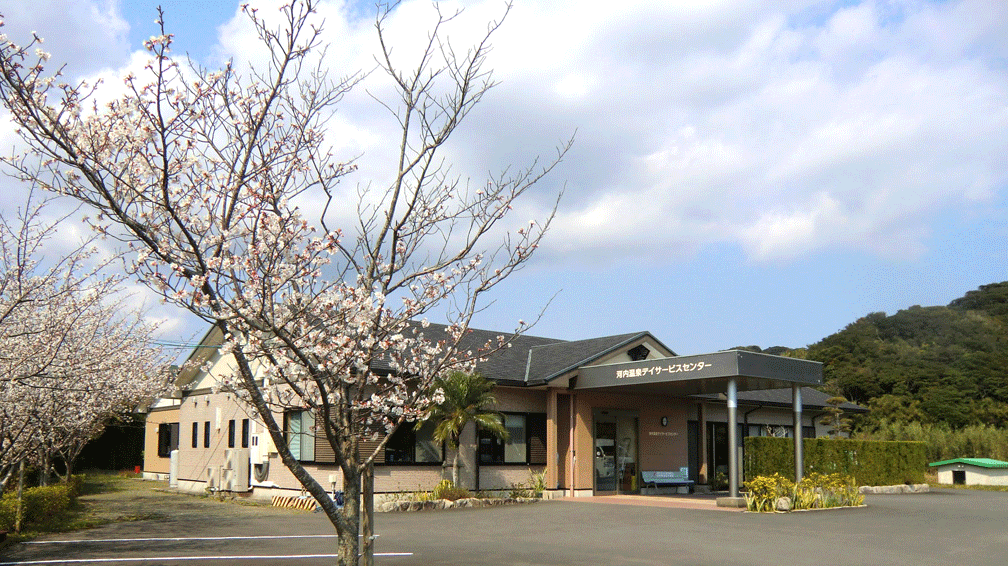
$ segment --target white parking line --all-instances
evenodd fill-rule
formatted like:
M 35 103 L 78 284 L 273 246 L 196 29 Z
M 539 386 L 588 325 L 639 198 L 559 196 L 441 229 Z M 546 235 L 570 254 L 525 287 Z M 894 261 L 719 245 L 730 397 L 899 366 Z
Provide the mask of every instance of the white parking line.
M 160 537 L 138 538 L 124 538 L 60 540 L 26 541 L 21 544 L 34 544 L 38 545 L 45 544 L 70 544 L 93 543 L 126 542 L 146 542 L 167 541 L 171 542 L 186 541 L 238 540 L 273 539 L 300 539 L 323 538 L 337 538 L 337 534 L 327 534 L 323 535 L 272 535 L 238 536 L 196 537 Z
M 194 561 L 217 560 L 284 560 L 307 559 L 338 558 L 339 554 L 305 554 L 301 555 L 227 555 L 205 556 L 179 556 L 167 557 L 159 556 L 119 558 L 92 558 L 70 559 L 35 560 L 11 562 L 0 562 L 0 566 L 13 566 L 59 564 L 83 564 L 116 563 L 151 561 Z M 386 553 L 375 553 L 375 557 L 405 557 L 414 555 L 409 552 L 390 552 Z

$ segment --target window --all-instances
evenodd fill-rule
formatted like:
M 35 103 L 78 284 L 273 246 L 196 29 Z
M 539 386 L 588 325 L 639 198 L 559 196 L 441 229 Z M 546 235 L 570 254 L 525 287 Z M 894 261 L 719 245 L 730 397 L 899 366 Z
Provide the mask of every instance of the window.
M 297 460 L 310 462 L 315 460 L 314 439 L 314 418 L 310 411 L 304 410 L 284 412 L 284 426 L 286 438 L 293 457 Z
M 192 422 L 192 433 L 191 444 L 192 448 L 198 448 L 198 439 L 199 431 L 198 422 Z
M 793 425 L 768 425 L 750 424 L 748 428 L 748 436 L 778 437 L 787 438 L 794 438 L 794 429 Z M 815 427 L 811 426 L 802 426 L 802 438 L 816 438 Z
M 526 460 L 527 444 L 526 439 L 526 415 L 522 414 L 506 414 L 504 417 L 504 426 L 508 433 L 509 438 L 504 447 L 504 463 L 524 463 Z
M 546 464 L 545 440 L 546 436 L 545 413 L 504 413 L 502 422 L 509 434 L 508 442 L 504 442 L 488 431 L 480 430 L 478 437 L 478 454 L 480 464 Z
M 210 443 L 211 425 L 210 421 L 205 421 L 204 426 L 204 433 L 203 444 L 204 448 L 210 448 Z
M 179 423 L 160 423 L 158 427 L 158 457 L 169 457 L 172 450 L 178 449 L 179 437 Z
M 242 420 L 242 433 L 241 448 L 249 448 L 250 428 L 250 420 L 247 418 Z
M 385 464 L 405 464 L 438 463 L 443 462 L 443 454 L 442 445 L 433 439 L 434 424 L 427 422 L 417 430 L 412 423 L 406 423 L 401 426 L 393 433 L 385 447 L 384 460 Z
M 234 419 L 230 419 L 228 427 L 228 448 L 235 448 L 236 426 L 236 422 Z

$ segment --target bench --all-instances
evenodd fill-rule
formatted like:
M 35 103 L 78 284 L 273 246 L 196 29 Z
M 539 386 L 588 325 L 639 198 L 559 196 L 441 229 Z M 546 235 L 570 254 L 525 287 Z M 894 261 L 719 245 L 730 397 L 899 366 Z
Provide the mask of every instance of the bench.
M 687 493 L 690 491 L 695 481 L 689 479 L 689 471 L 688 467 L 682 467 L 677 471 L 641 471 L 642 482 L 645 487 L 651 487 L 656 489 L 665 486 L 680 488 L 686 488 Z

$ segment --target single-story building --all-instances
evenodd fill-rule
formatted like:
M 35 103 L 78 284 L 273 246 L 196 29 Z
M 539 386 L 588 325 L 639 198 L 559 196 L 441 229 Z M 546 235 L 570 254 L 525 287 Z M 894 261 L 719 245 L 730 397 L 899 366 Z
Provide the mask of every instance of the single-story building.
M 949 485 L 1008 485 L 1008 462 L 986 458 L 958 458 L 930 463 L 929 467 L 936 469 L 939 483 Z
M 829 430 L 819 422 L 829 396 L 813 388 L 822 382 L 821 363 L 736 350 L 681 357 L 647 331 L 571 341 L 523 335 L 476 367 L 478 371 L 496 383 L 494 395 L 511 439 L 505 443 L 469 424 L 460 442 L 460 484 L 472 490 L 505 490 L 517 483 L 528 483 L 531 473 L 544 473 L 549 495 L 587 495 L 611 493 L 640 493 L 647 480 L 670 477 L 701 490 L 722 478 L 734 494 L 742 480 L 739 467 L 743 436 L 825 436 Z M 165 477 L 171 452 L 177 448 L 177 478 L 180 488 L 198 490 L 210 488 L 249 492 L 261 497 L 302 489 L 280 460 L 265 429 L 231 393 L 218 391 L 216 376 L 231 372 L 233 358 L 220 352 L 221 336 L 213 329 L 191 353 L 189 368 L 178 376 L 176 396 L 153 403 L 148 417 L 145 477 Z M 432 439 L 430 429 L 405 426 L 395 432 L 375 464 L 375 492 L 428 490 L 449 474 L 453 454 Z M 331 449 L 323 434 L 314 435 L 314 418 L 307 410 L 275 415 L 284 426 L 293 454 L 324 487 L 342 480 Z M 496 332 L 472 329 L 466 338 L 478 346 L 498 336 Z M 847 403 L 843 408 L 855 411 L 861 408 Z M 431 324 L 431 333 L 444 328 Z

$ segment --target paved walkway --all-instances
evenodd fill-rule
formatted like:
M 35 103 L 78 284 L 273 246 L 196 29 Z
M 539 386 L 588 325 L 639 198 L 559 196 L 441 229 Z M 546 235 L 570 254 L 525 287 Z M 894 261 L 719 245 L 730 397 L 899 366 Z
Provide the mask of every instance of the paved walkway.
M 947 566 L 951 564 L 1005 566 L 1008 548 L 1008 493 L 965 490 L 936 490 L 928 494 L 866 496 L 868 507 L 815 513 L 765 514 L 728 512 L 711 513 L 713 496 L 616 496 L 554 500 L 528 505 L 404 513 L 377 513 L 377 566 L 588 566 L 596 564 L 611 566 L 817 566 L 837 560 L 856 566 Z M 88 531 L 46 536 L 36 544 L 19 544 L 0 551 L 0 563 L 21 566 L 43 564 L 158 566 L 237 566 L 315 566 L 332 562 L 335 546 L 333 528 L 323 514 L 266 507 L 250 507 L 155 491 L 143 495 L 142 506 L 156 516 L 143 520 L 112 524 Z
M 744 510 L 739 508 L 717 507 L 716 502 L 717 494 L 671 495 L 641 495 L 622 494 L 618 495 L 610 495 L 570 498 L 563 498 L 561 501 L 624 505 L 630 505 L 650 507 L 711 510 L 718 511 L 739 512 Z

